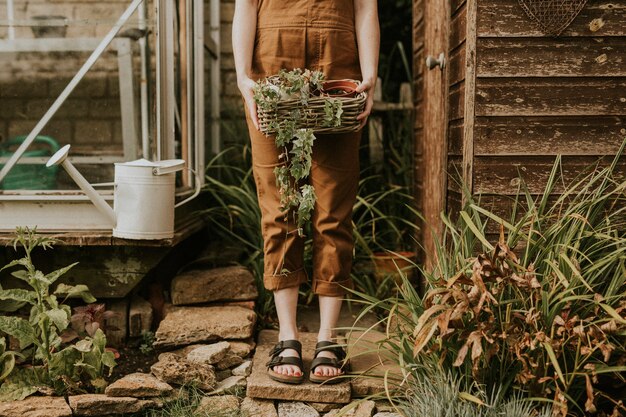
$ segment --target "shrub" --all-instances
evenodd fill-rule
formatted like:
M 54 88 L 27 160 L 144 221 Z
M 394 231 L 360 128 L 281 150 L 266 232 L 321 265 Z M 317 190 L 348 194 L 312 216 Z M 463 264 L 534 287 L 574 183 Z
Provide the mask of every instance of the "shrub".
M 50 291 L 51 286 L 76 264 L 45 274 L 34 267 L 31 257 L 32 251 L 38 247 L 46 249 L 52 248 L 53 240 L 37 235 L 35 230 L 18 227 L 14 244 L 15 250 L 19 245 L 25 250 L 25 256 L 6 265 L 0 271 L 18 266 L 23 268 L 12 271 L 11 275 L 27 284 L 30 289 L 0 289 L 0 299 L 5 303 L 2 308 L 15 311 L 24 306 L 31 305 L 29 315 L 27 319 L 16 316 L 0 315 L 0 330 L 16 339 L 20 352 L 1 352 L 0 359 L 3 369 L 2 376 L 4 380 L 0 389 L 0 401 L 20 400 L 37 391 L 47 392 L 51 390 L 59 394 L 69 392 L 83 392 L 88 389 L 103 391 L 106 385 L 103 375 L 106 369 L 111 370 L 115 365 L 113 353 L 106 351 L 106 338 L 101 329 L 95 330 L 91 335 L 71 344 L 64 343 L 64 338 L 68 335 L 71 316 L 71 309 L 65 302 L 68 297 L 79 296 L 86 302 L 95 302 L 85 285 L 72 286 L 60 283 L 54 292 Z M 15 366 L 15 357 L 20 357 L 24 363 L 30 362 L 32 366 Z M 0 347 L 5 348 L 5 342 L 3 337 Z
M 619 155 L 610 166 L 580 177 L 557 197 L 551 197 L 560 169 L 560 159 L 556 162 L 543 194 L 535 199 L 522 185 L 510 221 L 504 220 L 468 197 L 468 202 L 455 222 L 443 215 L 446 229 L 437 246 L 437 261 L 433 271 L 423 271 L 429 285 L 423 298 L 406 281 L 395 298 L 382 300 L 368 299 L 366 303 L 389 311 L 387 348 L 396 353 L 399 363 L 413 375 L 420 375 L 423 362 L 433 361 L 450 373 L 484 385 L 488 391 L 500 390 L 504 396 L 513 394 L 552 401 L 554 415 L 605 413 L 617 416 L 626 411 L 623 400 L 626 387 L 626 182 L 616 180 L 614 174 Z M 486 230 L 496 224 L 500 225 L 500 238 L 493 246 Z

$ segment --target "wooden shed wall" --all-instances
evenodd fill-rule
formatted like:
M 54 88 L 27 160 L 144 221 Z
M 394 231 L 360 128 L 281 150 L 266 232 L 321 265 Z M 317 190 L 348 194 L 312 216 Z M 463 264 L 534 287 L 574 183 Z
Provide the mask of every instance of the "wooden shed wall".
M 495 196 L 515 193 L 520 172 L 533 193 L 541 193 L 557 154 L 563 155 L 563 175 L 567 181 L 597 162 L 599 156 L 615 154 L 626 134 L 626 0 L 589 2 L 567 30 L 558 38 L 543 35 L 525 14 L 516 0 L 478 0 L 476 23 L 475 102 L 471 169 L 474 194 L 493 197 L 498 206 L 496 210 L 506 211 L 507 200 Z M 623 174 L 626 166 L 622 164 L 619 171 Z
M 414 194 L 416 198 L 416 208 L 422 212 L 422 200 L 423 190 L 421 178 L 423 177 L 422 168 L 424 167 L 423 150 L 423 117 L 422 119 L 424 101 L 423 96 L 424 46 L 424 0 L 413 0 L 413 66 L 414 88 L 415 122 L 414 126 L 415 142 L 414 152 L 415 172 Z

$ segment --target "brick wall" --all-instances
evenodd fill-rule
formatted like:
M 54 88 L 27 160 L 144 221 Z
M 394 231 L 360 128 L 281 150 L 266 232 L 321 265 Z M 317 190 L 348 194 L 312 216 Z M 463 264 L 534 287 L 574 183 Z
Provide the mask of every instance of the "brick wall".
M 1 54 L 0 59 L 0 140 L 29 133 L 89 56 L 89 52 L 51 52 L 47 53 L 31 53 Z M 104 53 L 63 106 L 41 133 L 53 137 L 63 144 L 73 144 L 74 153 L 120 153 L 122 148 L 117 52 L 109 50 Z M 70 20 L 65 38 L 102 38 L 110 29 L 129 4 L 128 0 L 109 0 L 105 2 L 95 0 L 15 0 L 15 19 L 19 21 L 39 15 L 61 15 Z M 34 38 L 31 28 L 18 26 L 15 31 L 17 38 Z M 0 18 L 6 18 L 6 4 L 0 4 Z M 7 26 L 1 26 L 0 38 L 6 38 L 8 31 Z M 135 74 L 139 71 L 138 57 L 134 66 Z M 132 26 L 136 24 L 133 16 Z
M 110 153 L 121 152 L 122 146 L 117 57 L 116 52 L 112 50 L 105 52 L 42 133 L 54 137 L 62 144 L 72 144 L 74 153 Z M 13 136 L 28 134 L 87 58 L 89 53 L 35 53 L 3 54 L 0 58 L 0 141 Z M 67 30 L 67 38 L 104 36 L 131 1 L 127 0 L 111 0 L 104 2 L 97 0 L 15 0 L 15 20 L 21 20 L 44 14 L 65 16 L 72 22 Z M 227 144 L 247 139 L 242 117 L 243 108 L 237 87 L 232 50 L 232 22 L 235 4 L 234 0 L 221 0 L 221 75 L 220 92 L 223 123 L 222 136 Z M 34 38 L 32 30 L 28 27 L 16 27 L 16 38 Z M 210 7 L 209 1 L 205 0 L 206 31 L 210 29 L 208 23 Z M 6 5 L 0 2 L 0 20 L 6 17 Z M 210 108 L 210 83 L 207 82 L 207 113 Z M 6 38 L 7 28 L 0 25 L 0 38 Z M 135 49 L 135 73 L 139 72 L 138 53 Z M 153 13 L 152 0 L 148 10 L 149 14 Z M 207 133 L 209 128 L 207 116 Z
M 232 45 L 232 24 L 235 6 L 235 0 L 222 0 L 221 7 L 221 80 L 220 93 L 222 98 L 221 105 L 221 121 L 222 127 L 221 131 L 223 143 L 227 146 L 236 143 L 246 143 L 248 140 L 248 135 L 243 114 L 243 105 L 237 84 Z

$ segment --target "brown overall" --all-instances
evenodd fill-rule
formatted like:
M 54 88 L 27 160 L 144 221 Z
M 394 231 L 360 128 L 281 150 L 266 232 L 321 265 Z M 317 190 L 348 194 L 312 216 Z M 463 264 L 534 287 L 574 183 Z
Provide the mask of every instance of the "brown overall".
M 354 20 L 354 0 L 259 0 L 257 28 L 253 57 L 251 78 L 255 80 L 276 73 L 281 69 L 299 68 L 323 71 L 327 79 L 361 79 Z M 353 250 L 352 223 L 352 210 L 356 197 L 359 174 L 358 153 L 361 131 L 355 133 L 318 135 L 313 147 L 313 161 L 309 181 L 316 188 L 317 200 L 312 219 L 313 259 L 313 289 L 316 294 L 328 296 L 343 296 L 346 288 L 352 288 L 351 273 Z M 298 236 L 291 218 L 287 223 L 280 209 L 279 196 L 273 169 L 280 164 L 278 157 L 280 153 L 271 136 L 265 136 L 256 130 L 248 117 L 248 124 L 251 140 L 254 174 L 262 217 L 262 234 L 264 242 L 264 286 L 271 291 L 300 285 L 308 280 L 303 263 L 304 239 Z

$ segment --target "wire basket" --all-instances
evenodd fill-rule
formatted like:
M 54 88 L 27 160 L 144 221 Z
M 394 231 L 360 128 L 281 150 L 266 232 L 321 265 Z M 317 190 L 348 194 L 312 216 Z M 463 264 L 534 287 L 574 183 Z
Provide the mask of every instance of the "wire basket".
M 271 126 L 277 121 L 294 117 L 294 113 L 298 115 L 296 129 L 312 129 L 314 133 L 345 133 L 359 130 L 361 122 L 355 118 L 363 112 L 367 96 L 365 92 L 358 93 L 354 91 L 343 91 L 337 94 L 329 93 L 330 88 L 325 88 L 321 91 L 313 91 L 305 104 L 300 97 L 279 100 L 271 110 L 258 108 L 257 113 L 261 131 L 267 135 L 275 133 Z M 340 100 L 342 111 L 340 126 L 329 126 L 325 119 L 327 102 L 330 100 Z M 356 80 L 331 80 L 325 82 L 324 86 L 332 86 L 347 82 L 357 86 L 361 83 Z M 268 80 L 277 82 L 279 77 L 271 75 Z

